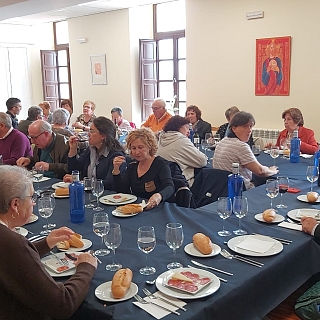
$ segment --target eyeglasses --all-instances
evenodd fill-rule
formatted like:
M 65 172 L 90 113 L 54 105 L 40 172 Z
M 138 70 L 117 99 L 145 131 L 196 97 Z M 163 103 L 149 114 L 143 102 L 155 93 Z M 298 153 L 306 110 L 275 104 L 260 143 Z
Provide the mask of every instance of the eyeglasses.
M 150 108 L 154 111 L 156 111 L 163 108 L 161 107 L 152 107 Z
M 40 136 L 46 132 L 45 130 L 44 132 L 43 132 L 36 136 L 28 136 L 29 139 L 35 140 Z
M 31 203 L 36 203 L 37 199 L 37 195 L 35 194 L 34 194 L 30 196 L 26 196 L 26 198 L 31 198 L 29 199 L 33 202 Z

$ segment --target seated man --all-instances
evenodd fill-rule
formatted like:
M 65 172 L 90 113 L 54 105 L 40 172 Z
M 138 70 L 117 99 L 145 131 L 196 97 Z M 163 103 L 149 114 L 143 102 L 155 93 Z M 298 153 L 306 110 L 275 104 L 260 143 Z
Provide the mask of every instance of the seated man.
M 11 117 L 12 123 L 12 127 L 16 129 L 18 125 L 18 120 L 16 116 L 20 113 L 22 107 L 21 105 L 21 101 L 17 98 L 12 98 L 14 97 L 10 98 L 6 101 L 7 111 L 6 113 Z
M 130 124 L 128 120 L 123 119 L 122 114 L 123 116 L 123 112 L 122 108 L 118 107 L 114 107 L 111 111 L 111 114 L 112 120 L 118 127 L 121 130 L 131 131 L 133 129 Z
M 26 120 L 22 120 L 18 125 L 17 129 L 23 133 L 27 136 L 28 136 L 28 128 L 31 123 L 39 119 L 42 119 L 43 113 L 42 109 L 38 106 L 31 106 L 28 110 L 28 116 Z
M 33 166 L 37 167 L 42 166 L 45 172 L 44 176 L 51 177 L 55 177 L 61 180 L 67 172 L 67 160 L 69 148 L 67 140 L 63 135 L 53 133 L 51 126 L 49 123 L 43 120 L 37 120 L 30 125 L 28 130 L 31 141 L 35 145 L 33 157 L 22 157 L 17 160 L 17 165 L 29 168 L 30 170 Z
M 166 109 L 166 104 L 164 100 L 160 98 L 156 98 L 153 102 L 151 107 L 153 112 L 148 118 L 141 126 L 144 127 L 149 127 L 152 131 L 156 133 L 162 130 L 167 121 L 173 116 L 167 112 Z
M 32 151 L 31 147 L 30 142 L 26 136 L 22 133 L 16 129 L 12 128 L 12 122 L 10 116 L 5 113 L 0 112 L 0 154 L 2 154 L 3 164 L 11 165 L 15 165 L 17 160 L 21 157 L 32 157 Z

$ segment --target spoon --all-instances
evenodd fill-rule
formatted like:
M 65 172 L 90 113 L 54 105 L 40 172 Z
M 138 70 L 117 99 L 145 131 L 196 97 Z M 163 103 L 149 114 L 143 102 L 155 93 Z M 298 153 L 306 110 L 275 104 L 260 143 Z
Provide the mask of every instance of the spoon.
M 156 279 L 152 280 L 146 280 L 145 282 L 150 285 L 153 285 L 156 281 Z
M 90 250 L 87 252 L 97 259 L 97 260 L 101 265 L 102 261 L 95 255 L 94 250 Z

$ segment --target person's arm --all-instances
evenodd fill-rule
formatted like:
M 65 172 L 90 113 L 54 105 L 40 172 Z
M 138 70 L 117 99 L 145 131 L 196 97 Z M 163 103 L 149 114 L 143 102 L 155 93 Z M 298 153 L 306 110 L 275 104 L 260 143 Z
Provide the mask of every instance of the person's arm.
M 318 144 L 315 138 L 313 130 L 302 127 L 300 130 L 303 128 L 304 130 L 304 134 L 302 138 L 301 139 L 300 151 L 303 153 L 310 154 L 314 154 L 318 149 Z
M 162 188 L 159 192 L 159 193 L 162 197 L 162 201 L 166 201 L 174 192 L 174 186 L 169 165 L 163 161 L 161 164 L 161 167 L 159 171 L 158 172 L 158 176 L 161 184 L 161 188 Z
M 177 163 L 182 162 L 180 163 L 189 167 L 198 168 L 206 167 L 207 163 L 207 156 L 193 145 L 193 143 L 187 138 L 185 143 L 181 147 L 181 152 L 179 155 Z
M 30 144 L 28 140 L 27 141 L 15 140 L 12 145 L 10 156 L 10 158 L 4 160 L 3 163 L 7 165 L 16 165 L 16 164 L 18 160 L 19 159 L 26 156 L 32 156 L 32 152 Z M 26 155 L 25 151 L 28 150 L 27 154 Z
M 258 161 L 254 161 L 243 166 L 246 168 L 256 175 L 266 177 L 274 175 L 278 173 L 279 172 L 278 168 L 273 166 L 271 167 L 264 166 L 259 163 Z
M 117 156 L 113 158 L 113 168 L 112 172 L 114 185 L 116 192 L 131 193 L 130 189 L 131 185 L 131 170 L 133 170 L 132 165 L 129 164 L 123 174 L 121 174 L 121 170 L 120 172 L 121 167 L 125 161 L 125 157 L 121 156 Z

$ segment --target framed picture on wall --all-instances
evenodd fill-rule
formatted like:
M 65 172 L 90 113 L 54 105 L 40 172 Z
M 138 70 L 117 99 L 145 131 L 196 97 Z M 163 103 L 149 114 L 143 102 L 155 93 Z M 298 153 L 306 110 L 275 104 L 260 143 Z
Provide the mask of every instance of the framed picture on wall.
M 106 60 L 106 56 L 107 55 L 104 54 L 100 55 L 94 55 L 90 56 L 91 69 L 92 83 L 94 85 L 106 85 L 107 83 L 107 77 Z
M 260 96 L 288 96 L 290 87 L 290 67 L 291 45 L 291 39 L 290 35 L 285 37 L 276 37 L 272 38 L 256 39 L 256 58 L 255 91 L 255 95 Z

